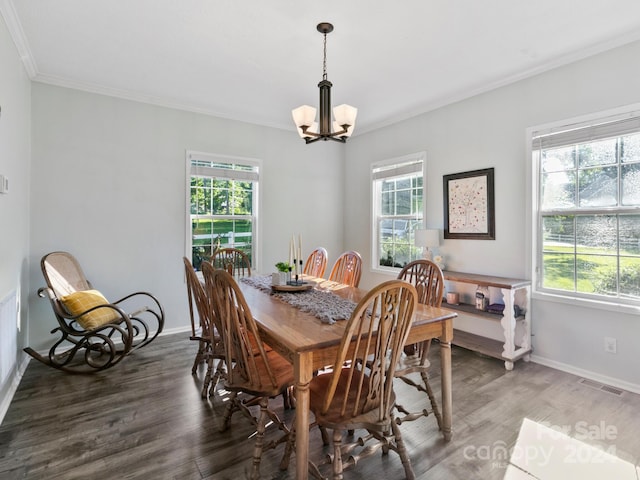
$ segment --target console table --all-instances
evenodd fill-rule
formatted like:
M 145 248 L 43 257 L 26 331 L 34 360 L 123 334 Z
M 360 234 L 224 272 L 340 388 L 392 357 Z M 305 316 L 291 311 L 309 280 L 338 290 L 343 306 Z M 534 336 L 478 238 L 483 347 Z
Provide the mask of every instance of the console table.
M 454 321 L 454 329 L 453 344 L 502 360 L 507 370 L 512 370 L 516 361 L 520 359 L 529 361 L 531 349 L 531 321 L 530 317 L 531 297 L 531 282 L 526 280 L 450 271 L 443 271 L 447 292 L 459 292 L 460 303 L 454 305 L 443 302 L 442 307 L 454 310 L 459 314 Z M 476 309 L 475 304 L 475 291 L 478 286 L 488 287 L 493 303 L 505 304 L 503 313 L 493 313 Z

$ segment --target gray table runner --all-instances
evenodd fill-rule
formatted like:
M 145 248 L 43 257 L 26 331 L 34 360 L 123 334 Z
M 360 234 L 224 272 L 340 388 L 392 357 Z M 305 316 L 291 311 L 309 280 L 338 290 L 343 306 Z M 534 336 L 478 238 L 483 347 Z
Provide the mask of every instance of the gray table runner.
M 273 291 L 271 287 L 271 275 L 267 276 L 262 276 L 242 277 L 240 281 L 266 292 L 297 308 L 313 315 L 320 319 L 324 323 L 332 324 L 339 320 L 344 320 L 350 317 L 357 304 L 350 300 L 345 299 L 331 292 L 313 289 L 299 292 L 291 292 Z

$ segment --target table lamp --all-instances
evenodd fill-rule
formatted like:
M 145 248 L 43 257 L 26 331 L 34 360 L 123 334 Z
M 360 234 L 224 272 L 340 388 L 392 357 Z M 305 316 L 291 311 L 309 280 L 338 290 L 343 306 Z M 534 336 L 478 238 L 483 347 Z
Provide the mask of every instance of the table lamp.
M 414 231 L 414 246 L 423 248 L 423 254 L 424 258 L 429 260 L 433 260 L 433 253 L 432 248 L 439 246 L 439 230 L 435 229 L 419 229 Z

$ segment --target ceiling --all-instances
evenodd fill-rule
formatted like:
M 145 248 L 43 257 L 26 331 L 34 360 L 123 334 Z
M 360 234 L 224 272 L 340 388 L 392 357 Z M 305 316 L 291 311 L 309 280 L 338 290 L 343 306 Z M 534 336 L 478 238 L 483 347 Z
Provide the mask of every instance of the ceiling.
M 0 9 L 30 77 L 36 81 L 168 106 L 257 124 L 294 130 L 290 110 L 302 104 L 318 105 L 318 83 L 322 78 L 322 36 L 315 28 L 320 21 L 332 22 L 336 30 L 327 36 L 327 74 L 333 85 L 332 104 L 348 103 L 359 108 L 354 136 L 553 68 L 640 39 L 640 2 L 636 0 L 405 0 L 399 1 L 365 0 L 306 2 L 285 0 L 0 0 Z

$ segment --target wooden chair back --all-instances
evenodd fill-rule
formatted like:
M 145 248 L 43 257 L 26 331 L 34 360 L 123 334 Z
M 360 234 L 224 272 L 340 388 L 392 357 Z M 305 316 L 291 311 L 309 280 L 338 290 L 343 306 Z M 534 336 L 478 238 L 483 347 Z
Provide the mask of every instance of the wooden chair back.
M 200 280 L 197 276 L 195 271 L 189 259 L 183 256 L 186 279 L 187 290 L 192 333 L 193 337 L 199 336 L 206 340 L 209 336 L 212 323 L 211 318 L 212 310 L 210 301 Z M 199 326 L 196 320 L 196 312 L 199 319 Z M 203 262 L 203 266 L 208 262 Z M 201 333 L 198 331 L 200 326 Z
M 213 265 L 207 262 L 203 262 L 201 266 L 202 275 L 205 281 L 205 285 L 202 290 L 207 302 L 206 305 L 210 321 L 210 329 L 209 331 L 211 335 L 210 340 L 217 343 L 220 340 L 215 336 L 220 334 L 221 325 L 220 320 L 216 314 L 214 302 L 213 293 L 206 283 L 206 279 L 211 277 L 215 269 Z M 203 282 L 199 282 L 201 286 Z
M 347 323 L 335 361 L 322 406 L 321 412 L 333 418 L 343 418 L 348 425 L 355 417 L 372 412 L 362 427 L 379 429 L 381 425 L 389 424 L 394 399 L 393 390 L 393 380 L 395 367 L 410 329 L 417 296 L 415 286 L 400 280 L 389 280 L 375 287 L 359 302 Z
M 362 263 L 362 259 L 359 253 L 355 251 L 347 251 L 340 255 L 334 264 L 330 273 L 329 280 L 345 284 L 354 287 L 358 287 L 361 277 Z
M 222 248 L 216 250 L 210 259 L 213 266 L 219 269 L 223 269 L 229 272 L 232 276 L 237 277 L 251 276 L 251 263 L 249 257 L 241 250 L 233 248 Z
M 441 307 L 444 291 L 444 279 L 442 271 L 438 265 L 431 261 L 426 259 L 419 259 L 409 263 L 402 268 L 397 278 L 403 280 L 407 281 L 415 286 L 418 294 L 418 303 L 437 307 Z
M 327 266 L 328 258 L 327 250 L 322 247 L 317 247 L 308 257 L 306 263 L 304 266 L 303 274 L 320 278 L 323 277 Z
M 93 288 L 91 284 L 86 278 L 80 265 L 73 255 L 67 252 L 58 251 L 47 254 L 41 260 L 41 269 L 47 285 L 53 292 L 58 299 L 77 291 L 89 290 Z
M 216 269 L 209 269 L 203 272 L 208 290 L 213 299 L 214 309 L 219 322 L 221 335 L 226 355 L 226 362 L 230 367 L 227 376 L 226 386 L 256 395 L 274 395 L 279 393 L 278 381 L 271 367 L 256 324 L 242 292 L 234 279 L 226 270 Z

